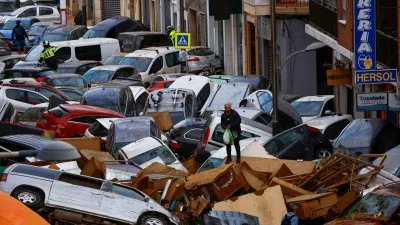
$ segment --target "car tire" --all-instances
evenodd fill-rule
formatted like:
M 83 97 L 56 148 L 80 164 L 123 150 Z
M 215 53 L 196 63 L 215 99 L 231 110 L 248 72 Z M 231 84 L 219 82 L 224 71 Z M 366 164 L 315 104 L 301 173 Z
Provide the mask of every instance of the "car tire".
M 329 157 L 332 156 L 332 152 L 329 148 L 321 146 L 319 147 L 317 147 L 314 153 L 315 154 L 314 158 L 317 159 L 324 159 Z
M 33 210 L 37 210 L 43 207 L 44 205 L 44 198 L 43 193 L 38 190 L 34 188 L 24 187 L 20 187 L 13 191 L 12 195 L 11 196 L 20 201 L 25 205 L 28 207 Z
M 141 216 L 139 219 L 137 224 L 140 225 L 168 225 L 170 224 L 167 219 L 163 216 L 155 214 L 146 214 L 148 215 Z

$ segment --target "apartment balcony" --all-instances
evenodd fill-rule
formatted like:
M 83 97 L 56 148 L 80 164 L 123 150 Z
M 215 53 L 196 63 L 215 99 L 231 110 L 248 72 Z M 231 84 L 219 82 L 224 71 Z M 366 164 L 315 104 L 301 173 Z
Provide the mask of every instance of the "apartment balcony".
M 309 15 L 309 20 L 310 24 L 318 29 L 327 35 L 335 39 L 337 39 L 337 10 L 336 5 L 330 4 L 328 3 L 331 1 L 323 0 L 310 0 L 309 6 L 310 10 Z
M 285 15 L 309 15 L 309 0 L 276 0 L 276 5 L 275 10 L 276 14 Z M 244 12 L 257 16 L 261 16 L 270 15 L 270 0 L 244 0 Z

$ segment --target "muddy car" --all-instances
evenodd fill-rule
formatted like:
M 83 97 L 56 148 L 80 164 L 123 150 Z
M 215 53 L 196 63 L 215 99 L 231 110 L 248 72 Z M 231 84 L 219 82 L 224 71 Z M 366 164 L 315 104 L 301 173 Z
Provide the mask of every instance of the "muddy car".
M 368 225 L 400 225 L 400 182 L 393 183 L 383 186 L 364 196 L 360 199 L 352 206 L 348 209 L 347 209 L 344 217 L 336 219 L 324 225 L 353 225 L 357 224 Z

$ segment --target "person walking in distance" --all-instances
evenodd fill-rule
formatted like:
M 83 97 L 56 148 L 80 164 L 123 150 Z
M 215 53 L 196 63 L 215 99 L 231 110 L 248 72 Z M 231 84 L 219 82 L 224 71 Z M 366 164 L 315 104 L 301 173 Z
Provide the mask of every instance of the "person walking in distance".
M 236 151 L 236 157 L 237 155 L 236 162 L 240 164 L 240 147 L 239 142 L 241 134 L 241 128 L 240 126 L 241 122 L 241 118 L 237 112 L 235 110 L 231 109 L 231 104 L 225 104 L 224 109 L 225 107 L 225 110 L 221 117 L 221 125 L 224 130 L 229 128 L 231 132 L 233 137 L 233 141 Z M 231 145 L 230 143 L 226 145 L 227 155 L 227 157 L 226 164 L 231 163 L 232 160 L 231 155 Z
M 21 52 L 21 48 L 23 48 L 23 53 L 26 54 L 26 49 L 25 38 L 29 39 L 28 38 L 28 36 L 25 30 L 20 24 L 21 23 L 20 20 L 17 20 L 16 22 L 16 26 L 14 27 L 12 33 L 11 38 L 14 42 L 14 40 L 18 49 L 18 53 L 20 56 Z M 15 39 L 14 39 L 14 35 L 15 37 Z

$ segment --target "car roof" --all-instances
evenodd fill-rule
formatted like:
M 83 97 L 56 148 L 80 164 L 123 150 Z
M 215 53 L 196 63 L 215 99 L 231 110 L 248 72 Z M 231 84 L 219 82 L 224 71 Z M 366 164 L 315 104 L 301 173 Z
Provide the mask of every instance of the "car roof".
M 196 96 L 206 84 L 211 83 L 210 79 L 206 77 L 202 76 L 192 75 L 188 75 L 186 76 L 182 76 L 176 79 L 169 87 L 170 89 L 179 88 L 186 88 L 190 87 L 194 92 Z
M 317 128 L 321 130 L 325 129 L 326 127 L 332 124 L 342 120 L 347 119 L 352 122 L 353 118 L 351 115 L 335 115 L 331 116 L 324 116 L 326 117 L 315 118 L 305 122 L 306 125 Z
M 78 111 L 85 112 L 93 114 L 94 113 L 102 115 L 113 115 L 120 118 L 121 114 L 109 109 L 92 106 L 76 104 L 61 104 L 60 107 L 70 112 L 74 111 Z
M 122 151 L 127 155 L 128 159 L 130 159 L 136 156 L 155 148 L 160 146 L 164 145 L 162 142 L 157 139 L 153 137 L 146 137 L 135 141 L 121 148 Z
M 68 34 L 75 30 L 81 29 L 87 27 L 80 25 L 62 25 L 50 30 L 47 34 Z
M 134 68 L 133 66 L 125 65 L 103 65 L 105 66 L 100 66 L 94 67 L 90 69 L 91 71 L 94 70 L 104 70 L 117 71 L 118 69 L 125 68 Z
M 154 57 L 159 55 L 160 54 L 167 54 L 167 53 L 179 51 L 179 50 L 172 47 L 150 47 L 148 48 L 140 49 L 128 54 L 126 57 L 150 57 L 154 58 Z
M 83 79 L 84 78 L 80 75 L 76 74 L 56 74 L 52 75 L 46 76 L 46 78 L 54 79 L 61 78 L 77 78 L 79 77 Z
M 60 25 L 62 24 L 58 24 L 54 22 L 37 22 L 32 25 L 33 26 L 43 26 L 48 25 L 46 26 L 53 25 Z
M 163 35 L 168 35 L 165 33 L 159 32 L 143 31 L 136 31 L 131 32 L 123 32 L 119 34 L 121 35 L 125 35 L 123 34 L 130 35 L 158 35 L 156 34 Z
M 70 45 L 70 46 L 73 45 L 81 44 L 82 46 L 86 45 L 103 44 L 115 43 L 119 43 L 118 40 L 110 38 L 90 38 L 90 39 L 72 40 L 63 41 L 55 42 L 51 42 L 51 46 L 56 47 Z
M 5 70 L 6 71 L 21 71 L 34 72 L 38 72 L 43 71 L 52 70 L 51 68 L 43 67 L 15 67 L 17 68 L 13 68 Z
M 334 95 L 318 95 L 314 96 L 308 96 L 302 97 L 296 100 L 295 102 L 299 102 L 312 101 L 326 101 L 330 99 L 333 99 L 334 97 Z
M 96 30 L 108 30 L 112 28 L 114 26 L 123 22 L 127 20 L 132 20 L 131 18 L 123 16 L 117 16 L 104 20 L 101 22 L 92 27 L 91 28 L 91 29 Z
M 64 67 L 77 67 L 79 66 L 88 64 L 93 63 L 98 63 L 98 61 L 88 60 L 82 60 L 84 61 L 69 62 L 63 63 L 58 65 L 58 68 L 62 67 L 66 68 Z
M 22 144 L 34 148 L 32 149 L 38 150 L 42 149 L 45 144 L 50 142 L 54 142 L 55 143 L 60 141 L 53 139 L 52 139 L 42 136 L 36 135 L 23 134 L 19 135 L 12 135 L 0 137 L 0 140 Z

